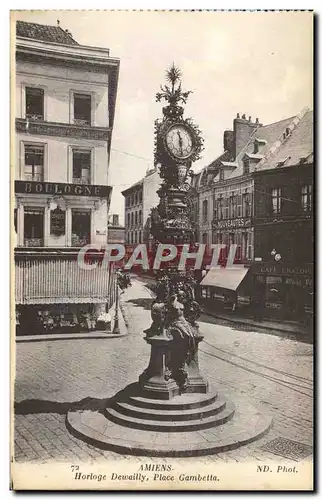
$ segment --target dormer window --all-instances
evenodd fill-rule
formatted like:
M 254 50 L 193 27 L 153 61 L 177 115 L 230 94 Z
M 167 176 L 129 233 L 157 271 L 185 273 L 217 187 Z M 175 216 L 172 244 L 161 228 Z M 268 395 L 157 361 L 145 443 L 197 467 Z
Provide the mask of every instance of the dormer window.
M 224 181 L 224 171 L 222 168 L 219 172 L 219 181 Z

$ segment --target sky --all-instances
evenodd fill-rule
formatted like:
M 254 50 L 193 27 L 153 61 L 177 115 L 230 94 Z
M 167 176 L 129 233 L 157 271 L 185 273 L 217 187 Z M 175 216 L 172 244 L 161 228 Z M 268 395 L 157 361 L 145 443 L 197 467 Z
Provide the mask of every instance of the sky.
M 121 192 L 146 174 L 147 169 L 153 167 L 154 119 L 161 117 L 161 104 L 155 102 L 155 94 L 164 82 L 165 72 L 173 63 L 182 70 L 182 89 L 192 91 L 185 108 L 185 116 L 192 117 L 202 130 L 205 143 L 202 158 L 192 167 L 196 172 L 208 164 L 223 152 L 223 130 L 232 129 L 234 119 L 238 112 L 259 120 L 264 125 L 295 115 L 305 107 L 312 108 L 313 68 L 313 45 L 312 14 L 308 12 L 262 12 L 122 11 L 88 11 L 84 10 L 52 11 L 21 11 L 16 13 L 16 19 L 45 24 L 56 25 L 59 18 L 61 27 L 69 29 L 77 43 L 109 48 L 111 57 L 120 58 L 120 70 L 109 177 L 109 182 L 113 189 L 110 213 L 119 213 L 123 222 L 124 200 Z

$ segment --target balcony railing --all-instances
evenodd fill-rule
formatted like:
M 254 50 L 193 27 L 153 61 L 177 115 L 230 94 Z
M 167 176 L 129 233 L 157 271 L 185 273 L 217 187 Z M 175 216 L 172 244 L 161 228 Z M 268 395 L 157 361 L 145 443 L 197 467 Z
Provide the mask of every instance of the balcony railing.
M 74 119 L 74 124 L 79 125 L 85 125 L 90 126 L 91 124 L 90 120 L 75 118 Z
M 90 179 L 86 177 L 80 177 L 82 178 L 75 177 L 74 176 L 72 180 L 73 184 L 86 184 L 86 185 L 90 184 Z
M 40 247 L 44 246 L 44 242 L 43 238 L 25 238 L 24 241 L 24 246 L 27 247 Z
M 72 247 L 81 247 L 90 244 L 90 237 L 88 236 L 80 236 L 72 235 L 71 241 L 72 245 Z
M 44 115 L 42 114 L 38 114 L 26 113 L 26 119 L 35 120 L 43 121 L 44 119 Z

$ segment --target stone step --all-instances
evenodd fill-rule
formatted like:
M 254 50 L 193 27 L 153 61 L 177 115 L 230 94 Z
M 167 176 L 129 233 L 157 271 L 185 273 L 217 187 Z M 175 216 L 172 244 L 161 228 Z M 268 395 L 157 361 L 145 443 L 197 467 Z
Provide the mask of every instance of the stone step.
M 177 421 L 200 420 L 216 414 L 223 410 L 226 404 L 226 399 L 217 399 L 216 401 L 206 406 L 199 408 L 186 408 L 178 410 L 165 410 L 153 408 L 140 408 L 132 405 L 132 401 L 128 402 L 118 401 L 114 403 L 113 407 L 118 413 L 140 419 L 163 421 Z
M 119 425 L 136 429 L 166 432 L 189 432 L 221 425 L 231 419 L 234 415 L 235 407 L 232 402 L 227 401 L 224 410 L 214 415 L 203 418 L 198 418 L 194 420 L 182 421 L 165 421 L 149 420 L 120 414 L 119 412 L 112 408 L 108 408 L 104 410 L 104 415 L 111 421 Z
M 108 420 L 101 412 L 88 410 L 78 411 L 69 411 L 66 418 L 66 425 L 71 434 L 91 445 L 104 450 L 108 450 L 118 453 L 139 456 L 166 457 L 187 457 L 208 455 L 231 450 L 252 442 L 262 437 L 270 428 L 272 421 L 272 416 L 260 413 L 257 409 L 245 402 L 238 401 L 236 414 L 229 424 L 194 432 L 155 432 L 147 430 L 135 430 L 129 427 L 125 427 Z
M 136 396 L 129 396 L 129 403 L 133 405 L 141 408 L 145 408 L 161 410 L 167 410 L 171 411 L 176 410 L 184 410 L 188 409 L 201 408 L 208 405 L 213 403 L 217 397 L 217 393 L 213 392 L 213 393 L 202 394 L 194 393 L 185 393 L 179 396 L 175 396 L 170 400 L 159 400 Z

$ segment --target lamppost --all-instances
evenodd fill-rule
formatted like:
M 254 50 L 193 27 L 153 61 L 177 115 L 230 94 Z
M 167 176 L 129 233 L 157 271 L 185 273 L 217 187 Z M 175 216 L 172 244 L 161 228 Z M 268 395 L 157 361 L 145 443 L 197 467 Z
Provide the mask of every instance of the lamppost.
M 119 321 L 119 272 L 118 269 L 115 273 L 115 291 L 116 295 L 115 306 L 115 312 L 114 321 L 113 334 L 120 334 Z

